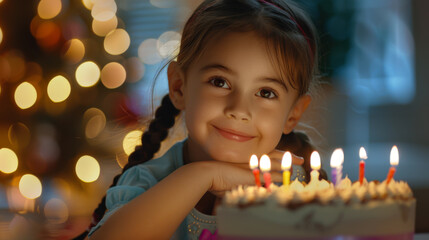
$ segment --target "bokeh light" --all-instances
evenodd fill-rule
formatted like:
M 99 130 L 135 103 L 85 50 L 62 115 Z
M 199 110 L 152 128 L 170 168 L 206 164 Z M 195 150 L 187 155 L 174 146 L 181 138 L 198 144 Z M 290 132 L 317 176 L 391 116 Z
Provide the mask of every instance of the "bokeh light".
M 145 69 L 144 65 L 140 60 L 139 58 L 135 57 L 130 57 L 132 58 L 128 58 L 125 63 L 126 73 L 127 71 L 127 77 L 126 81 L 131 83 L 136 82 L 142 79 L 144 75 L 145 71 Z
M 114 0 L 93 0 L 94 5 L 93 5 L 91 10 L 91 14 L 93 18 L 98 20 L 99 21 L 106 21 L 110 19 L 116 15 L 117 7 L 117 6 Z
M 52 199 L 48 200 L 44 207 L 44 214 L 47 220 L 51 223 L 55 224 L 59 224 L 63 223 L 67 221 L 69 216 L 69 211 L 67 206 L 63 200 L 56 198 L 50 198 Z
M 3 32 L 0 26 L 0 45 L 2 43 L 3 37 Z
M 29 199 L 33 199 L 37 198 L 41 195 L 42 191 L 42 185 L 40 180 L 35 176 L 31 174 L 26 174 L 21 177 L 21 178 L 19 182 L 19 189 L 22 195 L 27 198 Z
M 77 175 L 80 180 L 87 183 L 96 181 L 98 179 L 100 172 L 100 167 L 98 161 L 94 158 L 88 155 L 84 155 L 77 161 L 75 169 Z
M 60 40 L 61 36 L 61 30 L 60 26 L 56 23 L 52 21 L 43 21 L 37 26 L 36 27 L 35 37 L 36 37 L 38 44 L 42 47 L 49 49 L 56 47 Z
M 68 60 L 74 63 L 79 63 L 77 62 L 81 61 L 85 54 L 85 47 L 81 40 L 77 39 L 72 39 L 68 41 L 67 42 L 65 45 L 64 57 Z
M 126 71 L 124 67 L 120 64 L 116 62 L 112 62 L 107 64 L 103 67 L 103 68 L 101 72 L 101 80 L 103 84 L 106 88 L 112 89 L 120 87 L 125 81 L 126 77 Z
M 18 158 L 14 151 L 10 150 L 12 149 L 5 148 L 1 148 L 0 151 L 0 170 L 1 172 L 9 174 L 10 173 L 15 172 L 18 166 Z
M 127 32 L 123 29 L 116 29 L 107 34 L 104 40 L 104 47 L 106 51 L 107 52 L 112 55 L 118 55 L 123 53 L 129 48 L 130 44 L 130 38 Z
M 61 102 L 65 100 L 69 97 L 71 90 L 71 86 L 68 80 L 64 77 L 60 75 L 59 75 L 57 76 L 56 76 L 48 83 L 47 90 L 48 95 L 51 100 L 56 103 Z
M 31 135 L 30 131 L 26 125 L 20 122 L 18 122 L 11 125 L 8 130 L 8 137 L 9 141 L 12 145 L 13 146 L 17 148 L 23 148 L 27 146 L 30 143 Z
M 136 146 L 141 145 L 141 137 L 143 133 L 143 131 L 139 130 L 135 130 L 130 132 L 124 137 L 123 143 L 123 147 L 124 151 L 127 155 L 129 155 L 134 151 Z
M 98 81 L 100 77 L 100 70 L 97 64 L 91 61 L 86 61 L 88 62 L 85 62 L 80 65 L 79 66 L 76 71 L 76 80 L 79 85 L 83 87 L 90 87 L 95 85 Z
M 168 58 L 172 56 L 176 56 L 178 54 L 180 45 L 181 34 L 177 32 L 173 31 L 169 31 L 165 32 L 158 38 L 157 47 L 160 54 L 163 58 Z
M 94 5 L 93 0 L 82 0 L 82 2 L 86 9 L 87 8 L 89 10 L 91 10 L 93 6 Z
M 62 4 L 61 0 L 41 0 L 38 5 L 38 13 L 41 19 L 51 19 L 55 17 L 60 13 L 62 8 Z
M 37 92 L 34 86 L 31 84 L 27 82 L 22 82 L 16 89 L 14 97 L 15 97 L 15 101 L 18 107 L 22 109 L 26 109 L 29 108 L 34 105 L 37 99 Z
M 118 22 L 118 18 L 115 16 L 110 19 L 106 21 L 98 21 L 97 19 L 93 19 L 92 25 L 92 29 L 95 34 L 101 37 L 107 36 L 106 35 L 110 32 L 117 28 Z
M 84 114 L 84 120 L 86 123 L 85 132 L 85 136 L 90 139 L 97 137 L 104 129 L 106 124 L 106 117 L 104 113 L 99 109 L 95 108 L 91 108 L 87 110 L 86 110 Z
M 141 61 L 146 64 L 155 64 L 161 61 L 162 57 L 159 53 L 158 48 L 157 50 L 158 41 L 157 39 L 149 38 L 144 41 L 139 45 L 138 50 L 138 55 Z

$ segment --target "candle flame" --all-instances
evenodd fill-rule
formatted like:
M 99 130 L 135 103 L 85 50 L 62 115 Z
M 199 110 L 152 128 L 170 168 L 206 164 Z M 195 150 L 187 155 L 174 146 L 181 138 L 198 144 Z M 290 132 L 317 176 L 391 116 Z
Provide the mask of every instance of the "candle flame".
M 313 151 L 313 154 L 312 152 L 310 160 L 311 166 L 311 168 L 314 170 L 319 170 L 321 166 L 321 161 L 319 153 L 317 151 Z
M 359 155 L 360 159 L 367 159 L 367 154 L 365 149 L 363 148 L 365 147 L 361 147 L 359 150 Z
M 267 154 L 266 156 L 265 154 L 261 157 L 260 162 L 260 168 L 262 172 L 267 172 L 271 170 L 271 164 L 270 159 Z
M 340 167 L 340 166 L 344 161 L 344 154 L 342 149 L 341 148 L 336 148 L 332 154 L 330 164 L 332 168 L 336 168 Z
M 282 170 L 289 170 L 292 164 L 292 156 L 290 152 L 288 151 L 284 153 L 282 160 L 281 166 Z
M 253 154 L 250 159 L 249 166 L 250 164 L 250 167 L 252 170 L 258 167 L 258 159 L 256 155 L 254 154 Z
M 394 145 L 391 150 L 390 157 L 390 164 L 393 166 L 397 166 L 399 162 L 399 154 L 398 149 L 396 145 Z

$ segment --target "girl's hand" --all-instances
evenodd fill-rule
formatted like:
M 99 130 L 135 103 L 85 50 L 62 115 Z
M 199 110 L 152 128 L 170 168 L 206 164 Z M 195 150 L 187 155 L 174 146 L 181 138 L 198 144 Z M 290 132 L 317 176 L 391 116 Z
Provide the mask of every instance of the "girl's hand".
M 255 181 L 254 176 L 251 169 L 249 168 L 249 164 L 245 163 L 240 164 L 238 163 L 233 163 L 223 162 L 212 161 L 208 162 L 204 162 L 213 170 L 213 178 L 211 186 L 209 190 L 211 192 L 215 195 L 219 197 L 223 196 L 225 192 L 235 188 L 240 185 L 255 185 Z M 272 180 L 277 182 L 282 180 L 282 176 L 280 172 L 271 172 Z
M 270 157 L 271 163 L 271 170 L 274 171 L 281 171 L 281 164 L 283 156 L 285 152 L 285 151 L 275 149 L 275 150 L 269 153 L 268 156 Z M 302 165 L 304 162 L 304 158 L 297 156 L 292 153 L 291 152 L 292 158 L 292 164 L 295 165 Z

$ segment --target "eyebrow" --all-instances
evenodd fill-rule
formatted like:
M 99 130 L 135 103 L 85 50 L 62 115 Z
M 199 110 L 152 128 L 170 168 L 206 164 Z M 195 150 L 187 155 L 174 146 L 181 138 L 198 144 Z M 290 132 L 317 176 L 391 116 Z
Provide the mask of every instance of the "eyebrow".
M 205 66 L 200 69 L 200 72 L 208 71 L 212 69 L 216 69 L 221 70 L 233 75 L 237 75 L 237 73 L 231 69 L 225 66 L 220 64 L 215 63 L 213 64 L 209 64 Z M 264 77 L 259 79 L 260 80 L 267 82 L 274 83 L 280 85 L 287 91 L 285 92 L 289 92 L 288 89 L 287 85 L 282 81 L 278 79 L 274 78 Z

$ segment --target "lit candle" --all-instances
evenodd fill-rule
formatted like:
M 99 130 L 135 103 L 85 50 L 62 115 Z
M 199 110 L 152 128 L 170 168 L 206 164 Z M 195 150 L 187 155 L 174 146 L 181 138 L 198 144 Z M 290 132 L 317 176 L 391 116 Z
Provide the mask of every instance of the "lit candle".
M 265 154 L 261 157 L 260 162 L 260 168 L 263 174 L 264 179 L 265 183 L 265 186 L 269 192 L 269 187 L 271 183 L 271 176 L 269 171 L 271 170 L 271 165 L 270 158 L 266 155 Z
M 360 159 L 359 168 L 359 183 L 362 185 L 364 179 L 365 171 L 365 161 L 363 160 L 367 159 L 367 154 L 364 148 L 362 146 L 359 151 L 359 156 L 361 160 Z
M 330 166 L 331 164 L 332 171 L 331 169 L 332 182 L 334 185 L 338 185 L 340 182 L 342 178 L 342 164 L 344 160 L 344 154 L 342 149 L 340 148 L 336 148 L 338 149 L 335 149 L 331 157 Z
M 386 183 L 389 184 L 389 183 L 393 178 L 394 175 L 396 171 L 396 166 L 398 165 L 399 161 L 399 155 L 398 148 L 395 146 L 393 146 L 391 150 L 390 157 L 390 162 L 391 166 L 388 173 Z
M 256 155 L 252 155 L 250 159 L 250 164 L 249 162 L 250 168 L 251 168 L 254 175 L 256 185 L 259 187 L 261 186 L 260 178 L 259 174 L 260 174 L 258 167 L 258 159 Z
M 319 153 L 317 151 L 313 151 L 310 158 L 310 162 L 312 170 L 310 174 L 311 176 L 311 182 L 316 181 L 318 181 L 319 177 L 319 173 L 318 170 L 320 169 L 321 165 L 321 161 Z
M 287 187 L 289 185 L 290 181 L 291 174 L 290 170 L 292 163 L 292 156 L 290 152 L 288 150 L 283 156 L 282 160 L 281 167 L 283 171 L 283 185 Z

